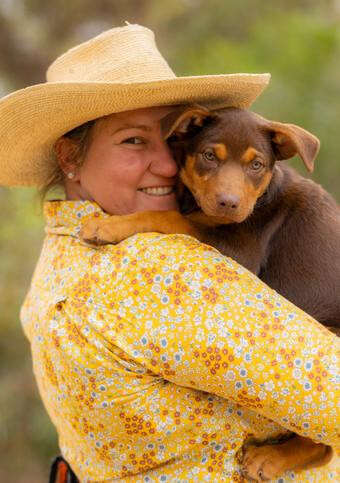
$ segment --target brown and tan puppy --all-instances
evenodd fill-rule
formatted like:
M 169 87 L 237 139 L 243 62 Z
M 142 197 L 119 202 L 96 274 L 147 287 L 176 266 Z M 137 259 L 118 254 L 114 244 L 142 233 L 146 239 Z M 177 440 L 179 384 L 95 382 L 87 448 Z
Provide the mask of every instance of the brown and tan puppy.
M 309 171 L 313 171 L 313 163 L 319 149 L 319 141 L 314 136 L 298 126 L 269 121 L 250 111 L 232 108 L 211 112 L 197 105 L 173 112 L 164 121 L 164 132 L 179 164 L 181 184 L 178 188 L 183 212 L 145 212 L 113 217 L 103 221 L 92 220 L 83 230 L 81 237 L 94 244 L 115 243 L 137 232 L 187 233 L 215 247 L 222 253 L 233 258 L 256 274 L 270 286 L 325 325 L 340 328 L 340 302 L 339 291 L 340 269 L 340 210 L 333 198 L 314 182 L 301 176 L 281 161 L 298 154 Z M 290 439 L 278 445 L 247 446 L 243 459 L 244 474 L 257 481 L 271 479 L 289 469 L 301 469 L 324 464 L 331 458 L 332 452 L 330 448 L 295 435 Z

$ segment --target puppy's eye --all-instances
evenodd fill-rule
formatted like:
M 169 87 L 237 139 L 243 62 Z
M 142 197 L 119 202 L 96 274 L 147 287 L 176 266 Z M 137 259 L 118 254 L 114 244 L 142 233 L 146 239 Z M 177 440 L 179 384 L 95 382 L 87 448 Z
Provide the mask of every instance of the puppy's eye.
M 212 162 L 216 161 L 216 156 L 213 150 L 212 149 L 208 149 L 203 152 L 203 158 L 207 161 Z
M 260 160 L 256 159 L 251 163 L 251 169 L 255 171 L 259 171 L 264 165 L 263 164 Z

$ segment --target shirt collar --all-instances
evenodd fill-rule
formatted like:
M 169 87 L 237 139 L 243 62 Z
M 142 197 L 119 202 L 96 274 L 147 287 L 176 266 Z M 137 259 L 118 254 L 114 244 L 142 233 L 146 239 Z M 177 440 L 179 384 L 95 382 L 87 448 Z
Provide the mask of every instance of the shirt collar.
M 82 225 L 89 219 L 94 217 L 103 218 L 110 216 L 102 210 L 97 203 L 90 201 L 68 201 L 48 201 L 44 203 L 44 215 L 46 222 L 45 230 L 47 234 L 69 235 L 77 237 Z

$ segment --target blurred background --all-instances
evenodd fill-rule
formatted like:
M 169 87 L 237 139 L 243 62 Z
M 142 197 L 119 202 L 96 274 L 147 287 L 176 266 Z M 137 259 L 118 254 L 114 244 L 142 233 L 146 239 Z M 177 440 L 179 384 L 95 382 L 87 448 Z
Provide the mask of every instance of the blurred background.
M 271 72 L 272 79 L 270 86 L 252 108 L 267 118 L 298 124 L 311 131 L 321 139 L 322 146 L 313 177 L 340 201 L 340 0 L 280 0 L 269 2 L 258 0 L 230 1 L 222 0 L 54 0 L 0 0 L 0 91 L 1 97 L 14 90 L 45 81 L 45 70 L 50 62 L 67 49 L 113 26 L 121 26 L 125 20 L 147 26 L 155 31 L 160 50 L 178 75 L 189 75 L 246 72 Z M 46 482 L 51 458 L 58 452 L 55 432 L 46 415 L 40 402 L 32 375 L 30 351 L 22 332 L 18 316 L 21 303 L 28 288 L 31 274 L 38 256 L 43 235 L 43 225 L 39 200 L 33 189 L 10 189 L 0 187 L 0 470 L 0 481 L 8 483 Z M 291 163 L 303 172 L 298 159 Z

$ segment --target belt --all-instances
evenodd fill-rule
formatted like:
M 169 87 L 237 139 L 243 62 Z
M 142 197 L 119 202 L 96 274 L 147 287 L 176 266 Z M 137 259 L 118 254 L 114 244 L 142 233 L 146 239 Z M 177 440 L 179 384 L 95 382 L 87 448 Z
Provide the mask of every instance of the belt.
M 56 457 L 51 466 L 49 481 L 49 483 L 80 483 L 76 476 L 67 462 L 62 456 Z

